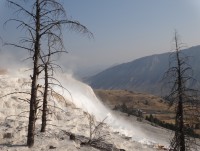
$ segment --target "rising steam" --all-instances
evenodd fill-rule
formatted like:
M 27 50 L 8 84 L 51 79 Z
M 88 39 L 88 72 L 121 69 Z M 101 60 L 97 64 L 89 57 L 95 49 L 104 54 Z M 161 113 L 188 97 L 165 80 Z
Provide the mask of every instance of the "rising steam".
M 59 74 L 57 77 L 62 84 L 68 91 L 58 88 L 56 90 L 63 94 L 65 98 L 66 98 L 76 105 L 76 107 L 80 108 L 89 113 L 95 116 L 95 118 L 99 121 L 101 121 L 107 117 L 106 121 L 105 121 L 108 125 L 112 127 L 114 131 L 117 131 L 127 136 L 132 137 L 133 140 L 141 142 L 141 143 L 150 144 L 158 143 L 166 145 L 168 144 L 165 138 L 157 138 L 154 136 L 156 132 L 156 130 L 151 132 L 151 130 L 145 130 L 145 124 L 137 121 L 132 122 L 132 123 L 127 121 L 120 116 L 115 115 L 112 111 L 103 105 L 101 101 L 97 98 L 93 91 L 91 87 L 73 78 L 72 75 L 66 74 Z

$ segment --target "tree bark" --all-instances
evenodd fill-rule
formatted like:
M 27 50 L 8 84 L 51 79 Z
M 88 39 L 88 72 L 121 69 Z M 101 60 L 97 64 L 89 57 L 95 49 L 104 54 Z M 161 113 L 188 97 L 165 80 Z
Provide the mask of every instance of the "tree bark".
M 47 114 L 47 103 L 48 89 L 48 66 L 46 62 L 44 69 L 45 71 L 45 86 L 44 90 L 43 103 L 42 117 L 42 121 L 41 132 L 45 132 L 46 128 Z
M 178 142 L 179 147 L 180 151 L 184 151 L 186 150 L 185 145 L 185 134 L 184 127 L 183 106 L 183 80 L 181 72 L 181 63 L 179 54 L 178 41 L 176 36 L 175 34 L 176 50 L 177 67 L 178 68 L 177 72 L 178 72 L 177 78 L 178 82 L 177 85 L 178 83 L 178 103 L 176 115 L 176 125 L 178 129 L 177 130 L 175 133 L 176 136 L 175 136 Z
M 40 34 L 39 36 L 40 30 L 40 11 L 39 4 L 40 0 L 37 0 L 36 3 L 36 36 L 34 48 L 34 59 L 33 57 L 34 63 L 32 82 L 31 92 L 30 107 L 29 118 L 28 131 L 27 144 L 29 148 L 33 146 L 34 144 L 35 127 L 37 108 L 38 104 L 37 99 L 38 79 L 39 71 L 38 63 L 39 65 L 40 46 Z

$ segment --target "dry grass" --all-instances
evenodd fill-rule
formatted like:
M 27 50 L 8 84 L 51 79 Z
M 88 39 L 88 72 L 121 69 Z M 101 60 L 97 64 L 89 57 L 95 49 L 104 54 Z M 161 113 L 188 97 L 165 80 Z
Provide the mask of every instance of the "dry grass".
M 168 103 L 160 97 L 148 94 L 142 93 L 138 93 L 130 91 L 120 90 L 95 90 L 96 95 L 108 106 L 113 109 L 115 105 L 120 105 L 124 103 L 130 108 L 137 109 L 141 109 L 143 112 L 144 116 L 148 115 L 153 114 L 153 116 L 159 119 L 168 123 L 174 123 L 174 118 L 173 109 L 171 108 L 169 108 Z
M 151 114 L 158 119 L 167 123 L 173 124 L 175 123 L 174 118 L 175 120 L 175 115 L 173 112 L 174 108 L 173 107 L 169 108 L 169 106 L 167 102 L 163 99 L 160 97 L 149 94 L 132 92 L 133 91 L 119 90 L 95 90 L 96 95 L 104 102 L 104 104 L 108 106 L 112 109 L 113 109 L 115 105 L 120 105 L 124 103 L 126 104 L 128 108 L 139 109 L 143 111 L 143 113 L 144 117 Z M 200 130 L 196 130 L 194 131 L 198 134 L 200 134 Z
M 143 93 L 138 93 L 130 91 L 120 90 L 95 90 L 96 95 L 107 105 L 111 108 L 114 108 L 115 105 L 119 105 L 125 103 L 128 107 L 142 109 L 148 113 L 153 112 L 156 114 L 157 113 L 161 113 L 165 112 L 170 113 L 171 111 L 168 106 L 167 102 L 161 98 L 157 96 L 152 95 Z

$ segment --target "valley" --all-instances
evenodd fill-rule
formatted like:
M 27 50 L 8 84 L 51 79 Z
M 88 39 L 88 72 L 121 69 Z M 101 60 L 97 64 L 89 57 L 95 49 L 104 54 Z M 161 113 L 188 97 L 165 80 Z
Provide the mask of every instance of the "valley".
M 145 93 L 141 93 L 125 90 L 95 90 L 95 94 L 102 100 L 105 105 L 114 110 L 115 110 L 127 113 L 127 116 L 134 115 L 139 117 L 138 112 L 139 111 L 141 112 L 142 120 L 147 119 L 151 122 L 151 124 L 155 126 L 159 126 L 173 129 L 175 115 L 173 106 L 171 107 L 170 107 L 168 102 L 162 98 L 161 97 Z M 194 127 L 196 127 L 194 131 L 196 134 L 200 134 L 199 124 L 194 125 Z M 148 119 L 150 116 L 154 119 Z

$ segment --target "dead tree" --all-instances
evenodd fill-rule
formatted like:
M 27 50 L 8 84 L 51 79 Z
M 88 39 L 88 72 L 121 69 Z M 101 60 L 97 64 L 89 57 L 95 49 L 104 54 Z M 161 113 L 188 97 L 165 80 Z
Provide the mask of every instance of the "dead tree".
M 48 95 L 48 82 L 49 84 L 48 79 L 49 75 L 48 74 L 48 66 L 47 64 L 48 62 L 44 64 L 44 68 L 45 76 L 44 74 L 45 78 L 45 82 L 44 93 L 43 100 L 42 115 L 42 121 L 41 132 L 45 132 L 46 127 L 47 115 L 47 101 L 48 97 L 47 99 Z
M 37 92 L 39 84 L 38 83 L 38 78 L 41 72 L 40 69 L 40 63 L 41 49 L 43 50 L 45 47 L 45 43 L 42 42 L 47 36 L 51 35 L 55 37 L 62 42 L 62 33 L 61 31 L 62 25 L 65 25 L 71 29 L 83 33 L 90 33 L 86 27 L 82 25 L 77 21 L 69 20 L 66 15 L 65 11 L 61 3 L 57 0 L 34 0 L 30 1 L 18 0 L 7 0 L 11 5 L 15 7 L 19 15 L 23 15 L 27 17 L 22 16 L 20 19 L 16 18 L 12 18 L 6 22 L 14 21 L 20 24 L 16 27 L 23 29 L 26 33 L 27 37 L 20 40 L 20 44 L 8 43 L 6 45 L 11 45 L 16 47 L 30 51 L 32 55 L 33 63 L 33 74 L 31 78 L 32 83 L 31 90 L 30 107 L 29 118 L 28 131 L 27 144 L 30 148 L 34 145 L 35 123 L 37 118 L 36 116 L 38 108 L 38 100 L 37 96 L 38 96 Z M 30 7 L 27 7 L 27 4 L 29 4 Z
M 51 34 L 48 38 L 48 53 L 49 54 L 40 56 L 42 62 L 41 66 L 44 73 L 44 90 L 43 94 L 42 111 L 42 117 L 41 132 L 45 132 L 47 123 L 47 114 L 48 108 L 47 110 L 48 102 L 49 91 L 51 91 L 51 95 L 55 95 L 53 94 L 56 93 L 50 85 L 55 84 L 56 82 L 57 86 L 62 87 L 58 80 L 57 80 L 53 77 L 55 70 L 55 68 L 62 68 L 59 65 L 55 64 L 53 60 L 52 61 L 52 56 L 58 53 L 62 53 L 60 51 L 56 50 L 55 49 L 52 53 L 52 47 L 54 47 L 55 43 L 54 44 L 55 38 L 54 36 L 52 40 Z M 59 43 L 62 41 L 58 41 Z M 51 81 L 51 82 L 49 81 L 50 79 Z M 65 52 L 67 51 L 62 51 Z
M 88 119 L 89 123 L 89 140 L 86 142 L 83 143 L 86 144 L 93 146 L 98 146 L 98 144 L 105 143 L 107 138 L 108 140 L 109 138 L 109 134 L 107 132 L 103 132 L 103 130 L 102 130 L 105 125 L 105 120 L 108 118 L 106 117 L 101 121 L 97 124 L 97 121 L 96 121 L 94 116 L 89 114 L 89 113 L 86 112 L 84 113 Z
M 48 99 L 49 91 L 54 91 L 54 93 L 56 93 L 52 88 L 50 85 L 56 85 L 59 87 L 63 88 L 63 87 L 59 81 L 54 77 L 54 72 L 55 68 L 61 68 L 58 64 L 54 63 L 56 61 L 52 59 L 54 58 L 54 56 L 59 54 L 62 53 L 67 53 L 64 46 L 63 41 L 62 30 L 62 26 L 68 25 L 67 26 L 69 30 L 73 30 L 80 33 L 86 34 L 90 37 L 92 37 L 93 36 L 91 32 L 84 26 L 79 23 L 80 22 L 65 19 L 65 20 L 61 19 L 57 19 L 59 18 L 61 14 L 65 16 L 66 13 L 62 5 L 55 1 L 51 1 L 51 2 L 55 8 L 55 9 L 48 8 L 48 10 L 46 10 L 46 14 L 48 14 L 48 19 L 51 18 L 50 22 L 52 22 L 44 26 L 50 26 L 46 32 L 47 39 L 46 43 L 47 49 L 47 51 L 41 51 L 41 56 L 40 56 L 42 63 L 44 74 L 44 78 L 45 82 L 44 87 L 43 106 L 42 113 L 42 121 L 41 132 L 45 132 L 47 117 L 47 113 Z M 50 82 L 49 80 L 51 80 L 51 84 Z
M 187 125 L 192 122 L 188 120 L 188 116 L 194 115 L 192 109 L 195 108 L 197 109 L 198 106 L 196 98 L 197 94 L 197 91 L 189 86 L 191 82 L 192 80 L 193 82 L 192 73 L 192 68 L 189 66 L 188 61 L 189 57 L 184 55 L 181 51 L 182 45 L 179 41 L 179 38 L 176 31 L 175 33 L 174 40 L 175 46 L 175 50 L 170 56 L 170 63 L 168 71 L 166 72 L 164 77 L 169 79 L 169 83 L 171 84 L 171 91 L 168 97 L 168 99 L 170 102 L 171 107 L 174 107 L 175 111 L 175 126 L 176 128 L 174 136 L 172 140 L 171 141 L 170 146 L 171 150 L 176 151 L 186 151 L 190 150 L 193 146 L 195 142 L 195 141 L 189 133 L 187 130 L 191 128 Z

